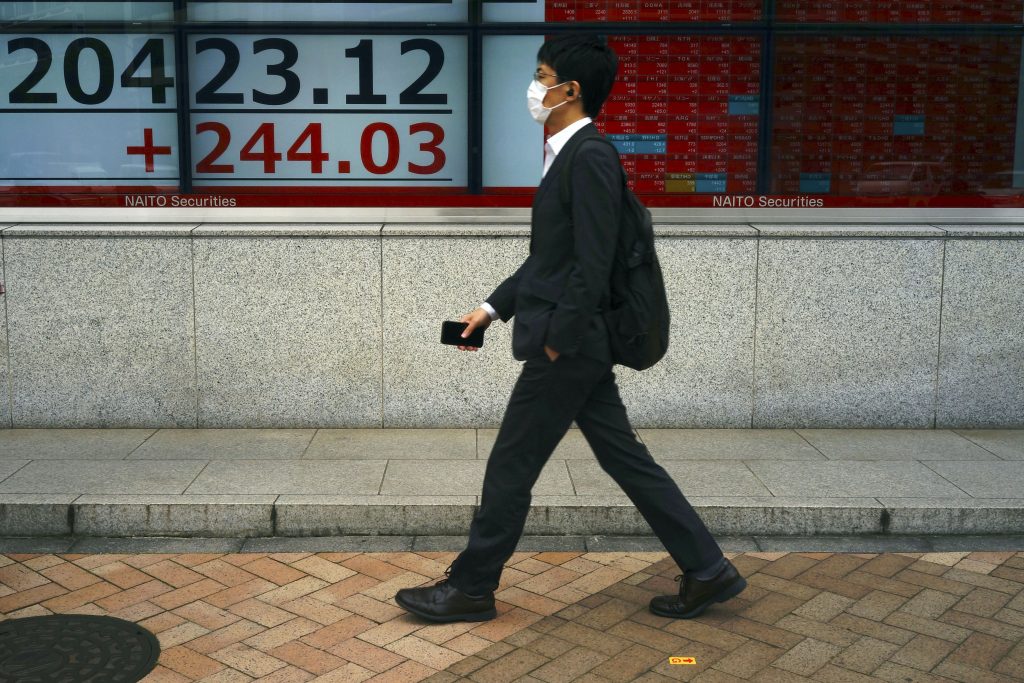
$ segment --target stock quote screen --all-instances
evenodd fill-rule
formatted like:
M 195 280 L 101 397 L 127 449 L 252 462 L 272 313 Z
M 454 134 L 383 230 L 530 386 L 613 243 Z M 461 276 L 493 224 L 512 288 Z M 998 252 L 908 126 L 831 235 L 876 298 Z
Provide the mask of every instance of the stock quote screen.
M 406 185 L 465 188 L 467 184 L 467 100 L 466 41 L 463 36 L 421 35 L 197 35 L 188 37 L 191 62 L 190 120 L 192 128 L 192 175 L 196 186 L 281 186 L 316 183 L 334 187 L 396 187 Z
M 435 0 L 414 2 L 219 2 L 19 2 L 0 5 L 0 192 L 5 205 L 124 204 L 125 197 L 143 194 L 230 196 L 234 202 L 268 205 L 526 205 L 540 179 L 545 132 L 527 114 L 525 94 L 541 42 L 558 32 L 587 31 L 604 35 L 619 57 L 618 80 L 595 124 L 616 144 L 633 189 L 652 206 L 736 206 L 734 199 L 772 198 L 765 206 L 1024 206 L 1024 120 L 1021 97 L 1024 0 L 972 3 L 932 0 L 876 2 L 601 0 Z
M 609 41 L 621 59 L 618 81 L 606 105 L 601 121 L 605 134 L 616 144 L 635 191 L 643 194 L 752 193 L 756 192 L 762 47 L 760 38 L 745 36 L 704 35 L 696 36 L 617 36 Z
M 829 38 L 784 36 L 777 41 L 773 110 L 771 192 L 780 194 L 809 193 L 860 196 L 866 201 L 892 195 L 968 194 L 972 192 L 1012 190 L 1013 170 L 1019 170 L 1020 159 L 1012 141 L 1019 138 L 1018 98 L 1021 67 L 1021 40 L 1016 37 L 885 37 L 869 36 Z

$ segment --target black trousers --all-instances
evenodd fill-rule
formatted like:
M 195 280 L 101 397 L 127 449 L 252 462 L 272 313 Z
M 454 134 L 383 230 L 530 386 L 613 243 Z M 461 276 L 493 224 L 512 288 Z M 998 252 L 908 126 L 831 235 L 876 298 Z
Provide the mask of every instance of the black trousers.
M 521 536 L 531 501 L 531 491 L 549 457 L 575 420 L 601 466 L 625 492 L 681 569 L 699 570 L 721 561 L 722 551 L 671 477 L 652 458 L 646 447 L 636 439 L 619 394 L 611 364 L 585 356 L 559 357 L 553 362 L 544 354 L 526 360 L 514 387 L 494 445 L 487 463 L 480 506 L 472 519 L 468 544 L 451 565 L 449 580 L 453 586 L 474 595 L 496 590 L 505 562 L 510 558 Z

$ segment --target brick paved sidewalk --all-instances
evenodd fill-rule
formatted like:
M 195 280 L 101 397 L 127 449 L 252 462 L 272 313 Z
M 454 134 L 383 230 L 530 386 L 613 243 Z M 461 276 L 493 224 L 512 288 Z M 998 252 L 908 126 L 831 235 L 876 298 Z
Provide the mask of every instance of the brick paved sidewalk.
M 698 620 L 676 621 L 649 614 L 646 604 L 653 595 L 677 591 L 677 568 L 665 553 L 516 552 L 505 571 L 497 594 L 499 617 L 487 623 L 426 624 L 393 604 L 396 589 L 437 581 L 456 554 L 451 552 L 345 553 L 62 555 L 0 554 L 0 615 L 7 618 L 53 613 L 107 614 L 135 621 L 157 634 L 164 651 L 147 683 L 209 682 L 472 681 L 487 683 L 519 681 L 580 682 L 688 680 L 701 681 L 960 681 L 964 683 L 1024 680 L 1024 553 L 1003 552 L 906 554 L 758 553 L 729 554 L 751 584 L 737 599 L 713 608 Z M 694 658 L 695 664 L 671 664 L 669 657 Z

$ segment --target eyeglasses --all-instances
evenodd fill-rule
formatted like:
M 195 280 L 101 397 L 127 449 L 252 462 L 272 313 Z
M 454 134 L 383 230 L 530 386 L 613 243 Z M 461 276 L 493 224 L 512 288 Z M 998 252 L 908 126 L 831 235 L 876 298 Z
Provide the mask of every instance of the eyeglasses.
M 551 74 L 543 72 L 538 68 L 535 72 L 533 76 L 535 80 L 539 81 L 545 78 L 554 78 L 557 80 L 557 74 Z

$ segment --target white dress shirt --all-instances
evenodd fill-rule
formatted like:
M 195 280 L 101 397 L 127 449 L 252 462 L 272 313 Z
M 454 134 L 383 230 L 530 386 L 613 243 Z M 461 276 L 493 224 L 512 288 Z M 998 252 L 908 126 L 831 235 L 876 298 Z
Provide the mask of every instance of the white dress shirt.
M 591 119 L 585 116 L 581 119 L 571 124 L 562 130 L 550 136 L 545 144 L 545 157 L 542 177 L 545 175 L 553 163 L 555 158 L 569 140 L 578 130 L 591 123 Z
M 557 133 L 550 136 L 545 143 L 544 148 L 545 153 L 544 158 L 544 165 L 542 175 L 544 177 L 558 155 L 565 145 L 574 134 L 582 128 L 592 122 L 591 118 L 584 116 L 584 117 L 566 127 Z M 498 318 L 498 314 L 494 308 L 485 301 L 480 306 L 488 313 L 492 321 Z

